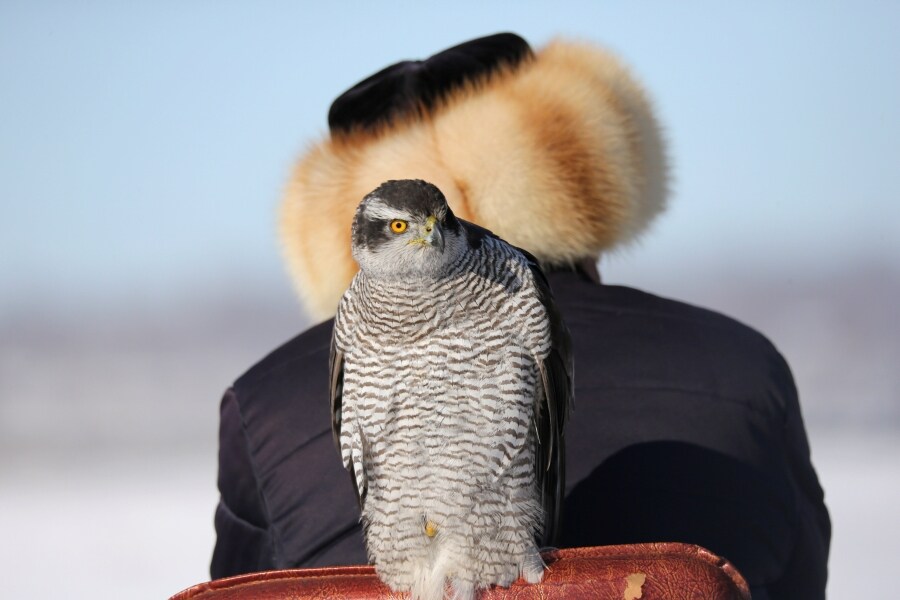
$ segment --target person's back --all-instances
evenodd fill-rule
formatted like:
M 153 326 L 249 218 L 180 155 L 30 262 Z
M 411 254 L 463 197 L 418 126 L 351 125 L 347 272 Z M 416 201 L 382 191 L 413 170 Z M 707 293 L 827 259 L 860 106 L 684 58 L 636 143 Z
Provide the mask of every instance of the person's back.
M 491 229 L 537 255 L 548 268 L 553 293 L 572 334 L 575 359 L 575 406 L 567 431 L 567 494 L 563 515 L 563 546 L 659 541 L 695 542 L 732 560 L 750 582 L 755 598 L 816 598 L 824 595 L 830 526 L 809 451 L 792 378 L 784 360 L 762 335 L 724 316 L 628 288 L 600 285 L 593 266 L 597 253 L 638 233 L 662 207 L 662 157 L 649 109 L 639 89 L 615 61 L 593 49 L 558 45 L 533 57 L 521 38 L 501 36 L 470 43 L 438 55 L 437 67 L 394 68 L 352 89 L 333 105 L 330 123 L 335 141 L 316 148 L 300 163 L 284 206 L 284 233 L 290 261 L 308 306 L 321 317 L 328 316 L 355 268 L 349 257 L 349 221 L 341 218 L 359 202 L 352 185 L 370 185 L 364 178 L 421 177 L 448 187 L 453 211 Z M 328 358 L 332 321 L 326 320 L 277 349 L 237 380 L 222 402 L 219 485 L 222 497 L 216 516 L 218 538 L 211 569 L 213 577 L 272 568 L 363 563 L 366 559 L 353 487 L 333 445 L 327 388 Z M 570 112 L 558 118 L 544 114 L 556 129 L 508 122 L 511 114 L 526 120 L 532 87 L 547 87 L 548 72 L 554 79 L 538 105 Z M 390 102 L 390 91 L 423 89 L 450 97 L 423 107 L 403 97 Z M 584 95 L 584 75 L 593 71 L 596 107 L 573 105 L 566 92 Z M 376 110 L 365 99 L 375 88 L 383 105 Z M 515 194 L 496 185 L 517 178 Z M 467 76 L 481 82 L 453 91 Z M 466 74 L 474 55 L 479 68 Z M 434 86 L 438 74 L 451 83 Z M 536 148 L 517 147 L 531 138 Z

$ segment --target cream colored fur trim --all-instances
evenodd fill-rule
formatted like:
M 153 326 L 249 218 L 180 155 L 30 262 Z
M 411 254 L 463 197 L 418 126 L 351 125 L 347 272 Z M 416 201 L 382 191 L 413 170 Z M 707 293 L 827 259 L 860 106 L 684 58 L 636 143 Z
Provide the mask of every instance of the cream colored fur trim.
M 549 264 L 573 263 L 635 239 L 665 207 L 666 171 L 662 141 L 652 110 L 643 90 L 614 56 L 591 45 L 557 41 L 538 52 L 535 59 L 454 93 L 426 119 L 396 124 L 377 134 L 361 133 L 322 141 L 306 153 L 297 163 L 281 208 L 281 237 L 290 272 L 311 316 L 322 319 L 332 316 L 357 267 L 350 254 L 350 226 L 355 209 L 362 197 L 387 179 L 424 179 L 440 187 L 457 216 L 478 223 Z

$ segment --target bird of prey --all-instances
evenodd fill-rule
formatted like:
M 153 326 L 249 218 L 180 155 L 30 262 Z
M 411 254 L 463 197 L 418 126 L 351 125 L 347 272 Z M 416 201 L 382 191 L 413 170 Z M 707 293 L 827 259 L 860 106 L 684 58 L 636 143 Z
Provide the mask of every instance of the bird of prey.
M 331 357 L 331 395 L 334 437 L 358 493 L 368 555 L 380 578 L 396 591 L 410 591 L 414 599 L 438 600 L 448 593 L 463 599 L 473 598 L 477 590 L 493 585 L 507 586 L 520 576 L 532 584 L 541 580 L 545 566 L 537 548 L 551 544 L 558 529 L 564 482 L 563 428 L 572 396 L 572 364 L 568 331 L 553 303 L 547 280 L 533 257 L 482 228 L 455 217 L 438 187 L 421 180 L 387 181 L 361 200 L 352 225 L 352 253 L 360 268 L 340 302 L 335 320 Z

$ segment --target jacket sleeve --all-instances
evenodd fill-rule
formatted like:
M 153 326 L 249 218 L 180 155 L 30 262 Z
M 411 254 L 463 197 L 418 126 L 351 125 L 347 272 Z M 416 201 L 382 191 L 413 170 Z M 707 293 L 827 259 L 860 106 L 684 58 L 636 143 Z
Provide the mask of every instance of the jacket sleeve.
M 806 430 L 803 420 L 795 386 L 787 364 L 785 364 L 790 393 L 790 401 L 787 407 L 785 417 L 785 442 L 792 472 L 805 499 L 813 509 L 815 525 L 821 536 L 827 555 L 831 534 L 831 524 L 828 512 L 824 502 L 824 494 L 811 460 L 811 454 Z
M 796 388 L 788 365 L 782 357 L 784 382 L 783 387 L 786 391 L 784 431 L 784 444 L 788 464 L 797 493 L 800 508 L 796 525 L 798 532 L 789 565 L 785 570 L 787 575 L 780 581 L 770 586 L 770 590 L 779 597 L 803 598 L 808 597 L 824 598 L 827 579 L 827 566 L 831 536 L 831 522 L 824 500 L 824 493 L 811 460 L 811 455 Z
M 235 391 L 231 388 L 227 390 L 221 402 L 220 413 L 218 483 L 220 498 L 215 514 L 216 541 L 210 567 L 211 578 L 215 579 L 244 573 L 274 569 L 274 555 L 269 521 L 252 462 Z

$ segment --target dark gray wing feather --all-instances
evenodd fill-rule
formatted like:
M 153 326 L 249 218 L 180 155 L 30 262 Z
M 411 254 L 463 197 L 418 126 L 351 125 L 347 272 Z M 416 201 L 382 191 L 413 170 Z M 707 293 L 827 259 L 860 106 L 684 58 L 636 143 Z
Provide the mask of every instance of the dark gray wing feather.
M 569 411 L 573 403 L 573 363 L 570 334 L 553 300 L 549 282 L 533 256 L 519 249 L 528 260 L 540 297 L 549 317 L 551 330 L 551 348 L 546 358 L 538 364 L 544 389 L 544 401 L 536 410 L 536 425 L 538 436 L 538 445 L 535 461 L 537 479 L 541 492 L 544 520 L 543 534 L 541 543 L 544 547 L 554 545 L 560 532 L 562 508 L 565 490 L 565 444 L 564 431 Z
M 342 401 L 344 364 L 343 353 L 336 346 L 334 332 L 331 341 L 329 362 L 330 382 L 330 394 L 333 438 L 339 454 L 341 453 L 341 444 L 340 440 L 342 421 Z M 346 465 L 361 509 L 365 501 L 367 488 L 365 475 L 361 478 L 363 483 L 361 490 L 357 482 L 356 469 L 351 455 L 350 464 Z

